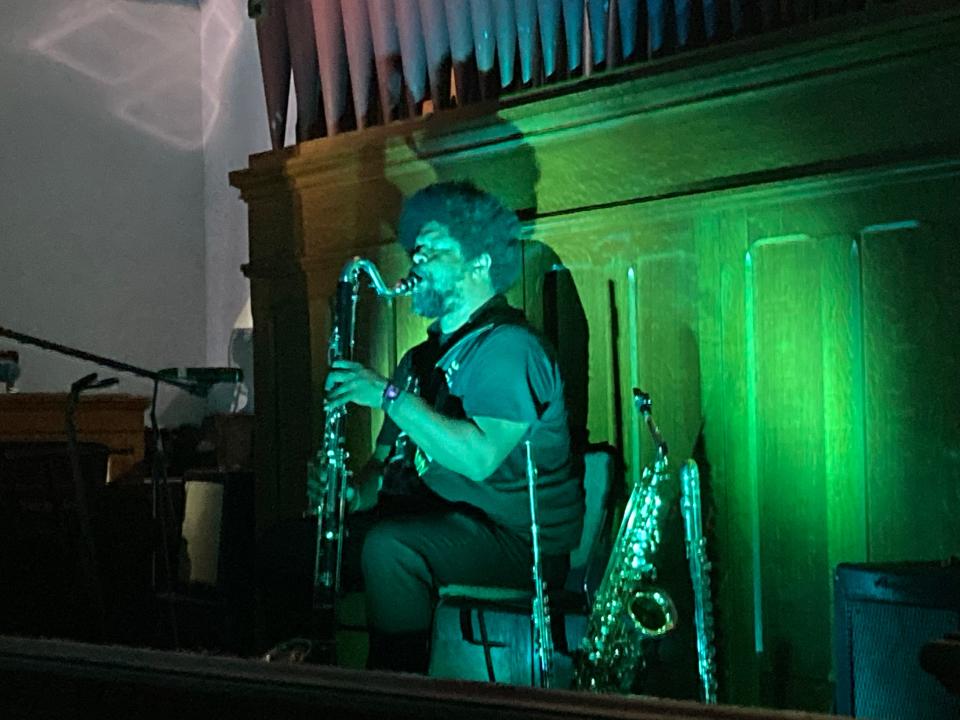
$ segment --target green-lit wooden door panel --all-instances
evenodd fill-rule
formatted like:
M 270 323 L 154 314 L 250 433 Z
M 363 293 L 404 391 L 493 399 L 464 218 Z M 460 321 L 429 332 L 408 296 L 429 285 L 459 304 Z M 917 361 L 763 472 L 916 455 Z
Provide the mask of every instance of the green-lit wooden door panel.
M 618 380 L 613 371 L 614 364 L 613 349 L 615 341 L 613 321 L 615 310 L 611 298 L 611 280 L 616 268 L 609 260 L 602 257 L 580 257 L 565 253 L 563 257 L 564 265 L 569 271 L 579 299 L 582 304 L 589 337 L 586 374 L 587 397 L 586 422 L 589 442 L 607 442 L 622 447 L 617 443 L 618 421 L 616 414 L 616 398 L 618 391 Z
M 537 226 L 538 259 L 529 266 L 527 306 L 532 318 L 543 317 L 545 300 L 542 294 L 548 285 L 546 276 L 552 263 L 558 263 L 563 268 L 553 280 L 573 305 L 559 308 L 561 312 L 570 316 L 563 319 L 564 328 L 586 328 L 585 358 L 582 338 L 562 338 L 558 348 L 563 353 L 569 346 L 585 366 L 580 368 L 567 357 L 560 360 L 569 377 L 564 380 L 574 385 L 585 384 L 586 407 L 580 411 L 585 415 L 589 442 L 607 442 L 619 447 L 618 436 L 620 425 L 617 416 L 617 405 L 619 394 L 619 378 L 614 372 L 617 316 L 614 287 L 625 263 L 618 256 L 624 244 L 623 234 L 606 232 L 589 235 L 573 223 L 568 225 L 554 221 Z
M 627 244 L 619 251 L 621 262 L 614 282 L 618 314 L 618 343 L 624 453 L 631 480 L 637 480 L 643 467 L 651 463 L 655 454 L 651 437 L 634 406 L 632 391 L 637 386 L 650 394 L 653 404 L 653 415 L 669 448 L 672 461 L 677 465 L 690 455 L 701 424 L 700 382 L 698 340 L 698 275 L 693 226 L 689 218 L 641 218 L 633 222 L 625 239 Z
M 689 238 L 676 238 L 677 250 L 641 255 L 636 261 L 639 332 L 639 385 L 653 396 L 655 416 L 677 466 L 691 454 L 701 423 L 701 415 L 697 304 L 698 296 L 696 255 L 683 249 L 690 245 Z M 648 460 L 653 457 L 653 447 L 648 433 L 642 433 L 642 457 Z
M 751 246 L 745 265 L 746 318 L 747 425 L 750 481 L 748 487 L 754 501 L 752 563 L 756 572 L 754 595 L 762 620 L 762 641 L 767 679 L 764 691 L 765 699 L 798 707 L 817 707 L 826 701 L 831 652 L 830 626 L 831 580 L 834 541 L 856 535 L 849 527 L 854 518 L 844 507 L 831 507 L 831 497 L 853 495 L 862 479 L 851 474 L 849 431 L 855 405 L 849 394 L 857 354 L 852 341 L 856 291 L 852 238 L 791 235 L 758 239 Z
M 823 466 L 825 486 L 826 564 L 819 579 L 832 591 L 834 569 L 840 562 L 861 562 L 867 559 L 864 458 L 863 385 L 861 261 L 859 246 L 851 235 L 831 238 L 820 269 L 820 327 L 822 358 Z M 830 606 L 826 627 L 833 628 L 832 595 L 828 595 Z
M 950 215 L 942 211 L 932 223 L 923 218 L 869 227 L 862 232 L 867 439 L 867 463 L 870 553 L 872 561 L 941 559 L 960 552 L 960 250 L 954 205 Z
M 743 261 L 748 240 L 746 214 L 741 210 L 728 210 L 702 216 L 696 227 L 700 298 L 699 307 L 700 362 L 702 374 L 702 405 L 706 451 L 709 495 L 715 505 L 714 533 L 708 536 L 708 551 L 714 562 L 718 660 L 720 665 L 720 696 L 727 702 L 754 704 L 758 703 L 754 616 L 751 518 L 755 508 L 748 491 L 745 408 L 747 403 L 745 363 L 744 285 L 745 277 Z
M 527 319 L 533 327 L 540 331 L 555 350 L 565 387 L 566 404 L 572 430 L 580 448 L 586 442 L 589 399 L 589 371 L 591 335 L 580 290 L 572 272 L 562 261 L 554 249 L 538 240 L 530 240 L 524 243 L 522 290 L 523 304 Z M 603 344 L 598 344 L 598 351 L 603 355 Z

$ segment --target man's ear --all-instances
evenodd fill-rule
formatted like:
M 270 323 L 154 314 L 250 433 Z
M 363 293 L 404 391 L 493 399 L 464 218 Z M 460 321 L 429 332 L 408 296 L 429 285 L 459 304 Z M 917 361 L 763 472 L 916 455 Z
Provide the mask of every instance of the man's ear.
M 475 270 L 489 272 L 492 262 L 491 257 L 489 253 L 483 253 L 472 261 Z

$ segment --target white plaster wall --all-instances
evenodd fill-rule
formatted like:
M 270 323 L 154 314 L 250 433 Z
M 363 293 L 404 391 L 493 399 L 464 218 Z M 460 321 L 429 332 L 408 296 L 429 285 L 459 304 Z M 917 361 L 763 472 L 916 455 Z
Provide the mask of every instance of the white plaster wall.
M 240 350 L 241 358 L 231 352 L 231 334 L 234 328 L 252 328 L 249 301 L 249 283 L 240 270 L 248 258 L 247 207 L 240 198 L 239 191 L 229 185 L 228 172 L 247 167 L 249 155 L 269 149 L 269 137 L 254 22 L 246 16 L 246 3 L 235 0 L 205 0 L 202 4 L 202 87 L 204 142 L 204 185 L 207 304 L 207 364 L 214 366 L 243 364 L 245 373 L 252 375 L 252 363 L 242 363 L 244 350 L 250 351 L 250 344 L 234 343 L 232 347 Z M 291 92 L 286 143 L 293 144 L 296 109 Z
M 225 365 L 230 358 L 228 348 L 231 332 L 235 325 L 250 327 L 249 309 L 244 312 L 249 296 L 249 284 L 240 269 L 248 257 L 248 241 L 246 208 L 237 190 L 229 185 L 228 172 L 246 167 L 250 154 L 268 149 L 269 142 L 254 24 L 246 15 L 246 4 L 230 0 L 206 0 L 202 7 L 202 71 L 204 138 L 204 190 L 207 284 L 207 362 L 212 365 Z
M 228 185 L 227 172 L 246 166 L 248 154 L 269 148 L 254 28 L 240 0 L 12 0 L 5 4 L 0 29 L 0 326 L 147 368 L 227 364 L 230 333 L 235 324 L 250 326 L 241 318 L 250 293 L 240 268 L 247 256 L 246 211 L 237 191 Z M 21 355 L 20 391 L 64 391 L 76 378 L 93 371 L 120 378 L 119 391 L 149 395 L 151 383 L 0 337 L 0 349 L 16 349 Z M 204 406 L 173 389 L 160 389 L 160 416 L 165 425 L 198 418 Z
M 197 91 L 200 63 L 199 9 L 192 5 L 105 0 L 15 0 L 4 4 L 0 44 L 0 325 L 147 368 L 203 363 L 206 339 L 203 213 L 203 156 L 200 142 L 201 106 Z M 19 350 L 23 372 L 19 384 L 22 391 L 64 391 L 75 378 L 99 368 L 86 363 L 0 339 L 0 347 Z M 148 394 L 151 384 L 120 373 L 120 391 Z

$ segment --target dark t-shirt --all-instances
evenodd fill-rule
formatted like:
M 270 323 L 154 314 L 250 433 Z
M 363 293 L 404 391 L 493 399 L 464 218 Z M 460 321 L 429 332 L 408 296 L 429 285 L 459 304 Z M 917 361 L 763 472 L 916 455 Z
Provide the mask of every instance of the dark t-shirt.
M 529 541 L 531 534 L 525 443 L 529 439 L 538 473 L 537 505 L 542 551 L 548 555 L 570 552 L 579 543 L 584 505 L 580 478 L 572 472 L 568 422 L 558 365 L 539 337 L 523 323 L 522 316 L 514 316 L 519 322 L 499 323 L 481 308 L 466 332 L 445 345 L 434 329 L 430 339 L 405 354 L 396 371 L 394 383 L 411 388 L 411 378 L 419 377 L 421 386 L 427 373 L 443 372 L 435 377 L 439 388 L 426 389 L 425 396 L 443 414 L 457 418 L 484 417 L 530 423 L 530 428 L 502 464 L 487 478 L 479 483 L 431 461 L 421 475 L 423 484 L 447 502 L 468 504 L 484 512 L 492 521 Z M 388 417 L 378 442 L 391 445 L 399 431 Z M 508 308 L 502 298 L 491 302 Z

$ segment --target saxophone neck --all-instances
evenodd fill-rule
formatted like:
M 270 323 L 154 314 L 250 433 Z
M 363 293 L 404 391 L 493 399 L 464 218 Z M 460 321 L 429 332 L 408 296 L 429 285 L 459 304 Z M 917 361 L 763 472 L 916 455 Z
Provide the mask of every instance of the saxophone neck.
M 380 272 L 374 263 L 368 259 L 357 256 L 347 262 L 340 274 L 340 281 L 349 284 L 354 288 L 358 288 L 361 273 L 366 274 L 378 296 L 385 297 L 396 297 L 410 294 L 416 285 L 420 282 L 421 278 L 412 271 L 404 278 L 391 287 L 385 283 Z
M 657 453 L 656 462 L 661 463 L 666 467 L 666 459 L 668 452 L 668 448 L 652 415 L 652 400 L 649 394 L 638 388 L 634 388 L 633 391 L 635 407 L 642 417 L 651 435 Z

